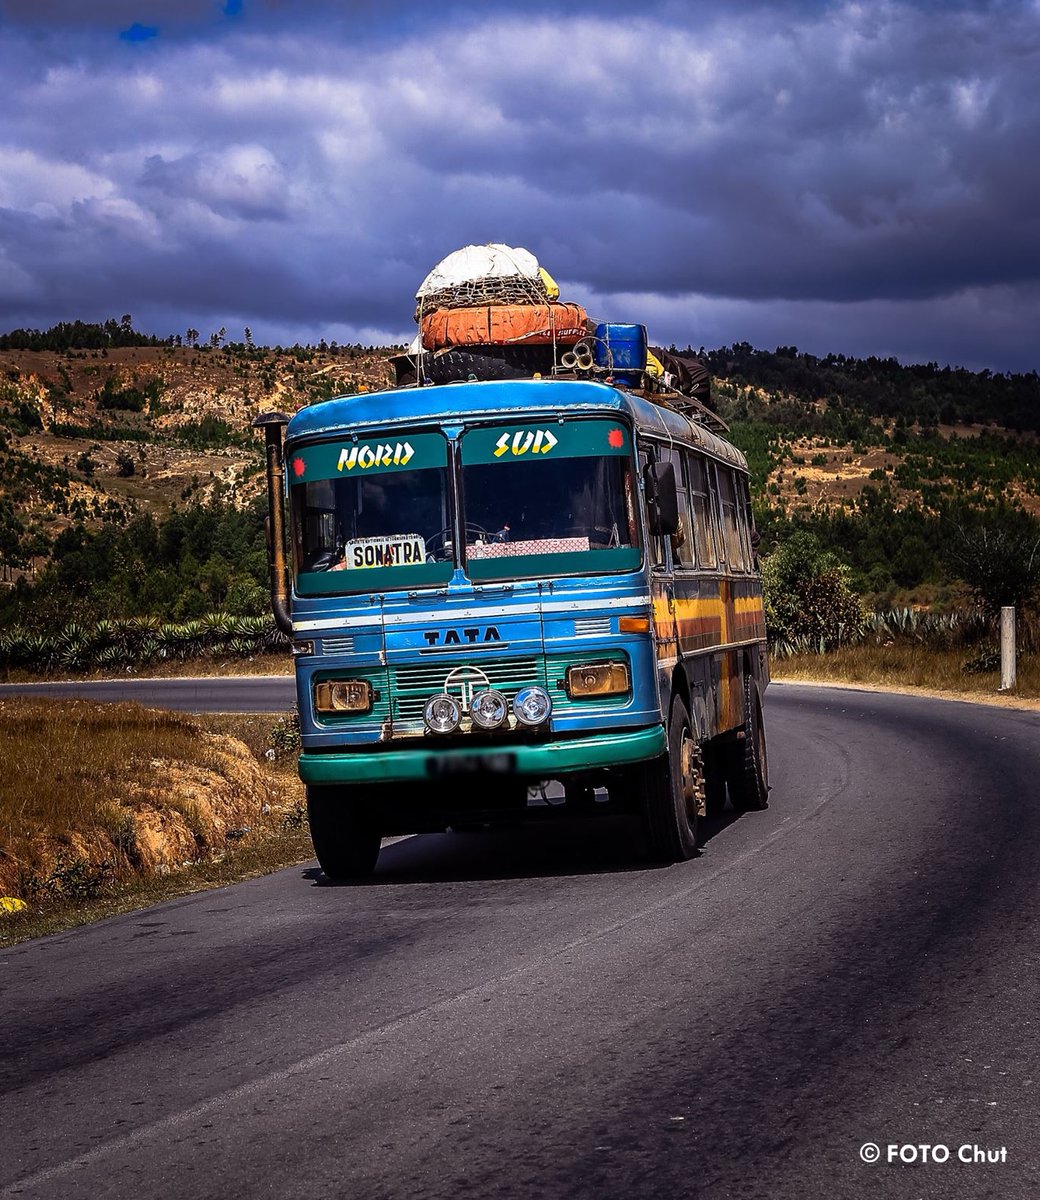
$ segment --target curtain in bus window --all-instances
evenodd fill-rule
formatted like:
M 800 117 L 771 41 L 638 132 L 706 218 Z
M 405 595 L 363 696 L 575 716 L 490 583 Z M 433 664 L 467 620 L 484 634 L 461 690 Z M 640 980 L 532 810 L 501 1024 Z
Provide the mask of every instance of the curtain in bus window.
M 696 563 L 703 568 L 713 568 L 717 566 L 717 558 L 705 459 L 693 454 L 686 456 L 687 479 L 692 515 L 693 536 L 695 545 Z
M 717 472 L 724 544 L 729 568 L 742 571 L 746 569 L 739 529 L 736 494 L 732 472 L 729 468 L 718 466 Z

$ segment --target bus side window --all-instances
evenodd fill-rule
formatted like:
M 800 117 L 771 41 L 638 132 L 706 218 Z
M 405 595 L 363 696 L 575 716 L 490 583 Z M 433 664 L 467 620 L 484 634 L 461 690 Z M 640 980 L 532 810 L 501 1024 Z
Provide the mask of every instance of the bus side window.
M 749 485 L 746 476 L 736 474 L 739 528 L 744 556 L 744 560 L 748 570 L 756 570 L 756 552 L 752 537 L 753 519 L 750 503 Z
M 672 559 L 674 568 L 692 568 L 695 563 L 695 547 L 693 526 L 688 489 L 683 464 L 687 452 L 675 447 L 659 447 L 659 461 L 672 463 L 675 476 L 680 523 L 679 532 L 671 537 Z
M 710 501 L 707 465 L 703 458 L 695 454 L 686 454 L 685 458 L 686 482 L 692 513 L 691 534 L 695 547 L 696 563 L 702 568 L 715 568 L 718 563 Z
M 718 489 L 723 536 L 727 561 L 730 569 L 743 572 L 748 568 L 744 555 L 737 509 L 737 498 L 732 471 L 727 467 L 717 464 Z

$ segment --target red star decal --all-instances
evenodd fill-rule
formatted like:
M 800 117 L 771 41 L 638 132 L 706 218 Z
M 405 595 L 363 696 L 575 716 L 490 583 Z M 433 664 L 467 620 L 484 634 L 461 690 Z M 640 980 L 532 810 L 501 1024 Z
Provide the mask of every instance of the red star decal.
M 305 471 L 305 464 L 303 458 L 297 457 L 292 460 L 291 465 L 294 473 L 298 478 L 303 476 Z
M 618 429 L 611 429 L 608 434 L 608 443 L 613 448 L 621 448 L 624 444 L 624 436 L 622 430 Z

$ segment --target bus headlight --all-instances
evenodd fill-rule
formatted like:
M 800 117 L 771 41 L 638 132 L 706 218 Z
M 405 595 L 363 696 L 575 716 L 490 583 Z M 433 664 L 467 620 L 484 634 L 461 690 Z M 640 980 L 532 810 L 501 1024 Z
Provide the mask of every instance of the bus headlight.
M 446 734 L 454 732 L 459 726 L 461 719 L 461 710 L 457 701 L 447 693 L 433 695 L 427 702 L 424 709 L 424 721 L 428 730 L 437 734 Z
M 471 699 L 469 712 L 473 723 L 480 728 L 486 730 L 496 729 L 506 722 L 508 714 L 508 707 L 506 699 L 498 690 L 487 690 L 476 694 Z
M 512 707 L 514 715 L 519 723 L 532 727 L 544 724 L 548 719 L 552 709 L 551 698 L 543 688 L 537 686 L 523 687 L 513 699 Z
M 371 710 L 373 697 L 370 683 L 366 680 L 345 680 L 343 681 L 328 681 L 317 683 L 314 689 L 314 700 L 315 710 L 321 713 L 338 712 L 365 713 Z
M 631 688 L 628 666 L 622 662 L 606 662 L 572 666 L 566 672 L 565 689 L 569 698 L 577 699 L 630 693 Z

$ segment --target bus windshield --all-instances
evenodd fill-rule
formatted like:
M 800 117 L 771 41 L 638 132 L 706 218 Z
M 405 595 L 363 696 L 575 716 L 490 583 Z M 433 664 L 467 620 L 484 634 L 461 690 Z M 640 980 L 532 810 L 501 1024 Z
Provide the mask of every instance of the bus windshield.
M 617 422 L 587 418 L 468 429 L 461 438 L 461 485 L 465 531 L 454 529 L 447 439 L 440 433 L 420 433 L 325 442 L 290 451 L 286 465 L 290 486 L 290 526 L 296 594 L 327 595 L 444 585 L 459 565 L 473 582 L 635 570 L 641 561 L 630 432 Z
M 303 595 L 325 594 L 444 584 L 451 578 L 453 553 L 447 466 L 447 444 L 443 435 L 427 433 L 326 443 L 301 449 L 288 457 L 287 469 L 290 482 L 291 525 L 296 591 Z
M 635 569 L 640 561 L 632 470 L 630 433 L 623 425 L 597 418 L 470 429 L 462 438 L 462 488 L 466 520 L 465 572 L 473 581 L 573 574 L 586 574 Z

